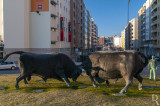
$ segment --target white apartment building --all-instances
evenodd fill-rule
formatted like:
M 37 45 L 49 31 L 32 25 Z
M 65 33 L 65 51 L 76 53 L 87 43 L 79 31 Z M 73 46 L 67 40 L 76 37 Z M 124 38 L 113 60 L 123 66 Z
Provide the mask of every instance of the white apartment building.
M 121 43 L 120 45 L 121 39 L 120 41 L 121 37 L 119 36 L 113 36 L 113 45 L 116 47 L 121 47 Z
M 70 0 L 0 0 L 0 40 L 4 41 L 5 48 L 16 48 L 20 49 L 29 48 L 69 48 L 70 46 L 69 37 L 69 33 L 68 28 L 70 20 Z

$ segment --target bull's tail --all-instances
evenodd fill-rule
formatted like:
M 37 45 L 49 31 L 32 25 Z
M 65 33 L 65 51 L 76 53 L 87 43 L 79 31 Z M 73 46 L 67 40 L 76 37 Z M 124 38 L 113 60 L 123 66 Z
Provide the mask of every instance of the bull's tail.
M 10 55 L 15 54 L 20 54 L 21 56 L 21 54 L 26 52 L 23 51 L 15 51 L 17 52 L 13 52 L 6 55 L 0 62 L 4 62 Z
M 146 67 L 148 63 L 148 59 L 143 53 L 139 52 L 138 53 L 138 54 L 145 58 L 145 62 L 143 63 L 144 67 Z

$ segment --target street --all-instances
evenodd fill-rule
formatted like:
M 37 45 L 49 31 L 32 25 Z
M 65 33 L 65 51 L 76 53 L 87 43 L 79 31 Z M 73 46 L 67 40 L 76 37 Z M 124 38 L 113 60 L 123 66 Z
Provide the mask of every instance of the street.
M 15 69 L 17 70 L 0 70 L 0 75 L 4 75 L 13 74 L 20 74 L 20 73 L 19 69 Z M 148 66 L 146 66 L 142 72 L 141 75 L 144 76 L 149 76 L 149 72 L 150 73 L 148 69 Z M 156 72 L 156 76 L 159 77 L 160 77 L 160 62 L 158 62 L 158 68 Z M 82 63 L 78 63 L 76 61 L 77 66 L 78 65 Z M 86 71 L 82 70 L 83 73 Z

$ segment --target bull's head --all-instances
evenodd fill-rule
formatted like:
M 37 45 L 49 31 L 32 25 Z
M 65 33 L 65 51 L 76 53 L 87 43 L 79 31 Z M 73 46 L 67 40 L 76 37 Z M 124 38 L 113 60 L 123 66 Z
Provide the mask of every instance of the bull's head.
M 79 76 L 81 75 L 82 71 L 83 70 L 78 67 L 75 67 L 74 72 L 71 76 L 72 80 L 75 81 L 76 81 Z

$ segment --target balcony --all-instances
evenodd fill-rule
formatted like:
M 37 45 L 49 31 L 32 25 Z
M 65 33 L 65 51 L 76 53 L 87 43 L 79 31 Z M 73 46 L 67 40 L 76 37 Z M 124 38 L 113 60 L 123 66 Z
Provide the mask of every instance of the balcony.
M 157 28 L 152 28 L 151 30 L 152 34 L 153 32 L 157 32 Z
M 144 36 L 145 36 L 145 33 L 141 34 Z
M 51 27 L 51 31 L 55 32 L 54 31 L 58 28 L 52 27 Z
M 145 27 L 143 27 L 143 30 L 145 30 Z
M 157 11 L 157 5 L 156 3 L 153 7 L 152 5 L 151 12 Z
M 55 6 L 56 5 L 58 4 L 54 1 L 56 0 L 51 0 L 50 3 Z
M 157 36 L 153 36 L 153 40 L 155 41 L 159 38 Z
M 156 25 L 157 27 L 157 20 L 154 21 L 153 20 L 151 26 L 155 26 Z
M 157 4 L 157 0 L 153 0 L 151 4 L 152 5 Z
M 154 12 L 151 17 L 151 19 L 157 18 L 157 12 Z
M 57 41 L 51 41 L 51 44 L 56 44 Z
M 142 23 L 145 24 L 145 21 Z
M 51 14 L 51 18 L 54 18 L 54 20 L 57 16 L 55 14 Z

